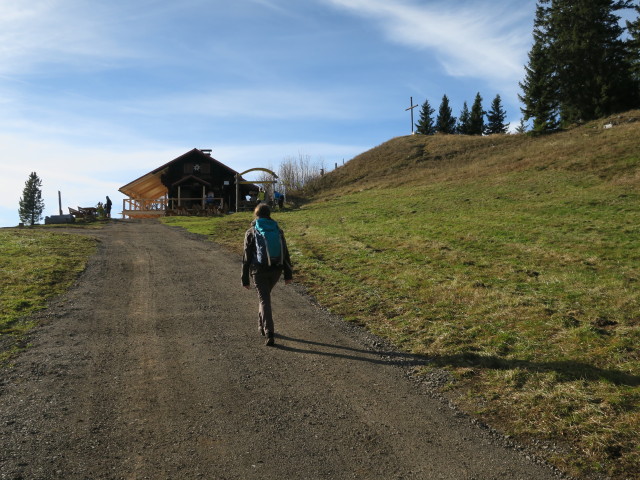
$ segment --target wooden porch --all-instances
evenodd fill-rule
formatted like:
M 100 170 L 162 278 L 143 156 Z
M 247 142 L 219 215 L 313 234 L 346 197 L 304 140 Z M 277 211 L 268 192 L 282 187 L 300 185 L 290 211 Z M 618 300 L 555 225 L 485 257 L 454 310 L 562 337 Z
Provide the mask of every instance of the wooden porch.
M 211 216 L 226 214 L 227 209 L 222 198 L 211 197 L 183 198 L 169 199 L 164 197 L 159 199 L 135 199 L 129 198 L 123 199 L 123 218 L 155 218 L 163 216 Z

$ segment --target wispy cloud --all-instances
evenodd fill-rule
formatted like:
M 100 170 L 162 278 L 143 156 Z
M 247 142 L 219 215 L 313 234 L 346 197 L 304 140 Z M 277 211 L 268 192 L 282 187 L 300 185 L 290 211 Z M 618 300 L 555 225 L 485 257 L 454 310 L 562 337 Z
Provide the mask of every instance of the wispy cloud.
M 374 19 L 391 41 L 418 49 L 431 49 L 450 76 L 475 76 L 498 80 L 520 78 L 531 33 L 529 21 L 535 4 L 532 0 L 517 3 L 503 0 L 461 3 L 457 2 L 433 1 L 426 5 L 407 0 L 322 0 L 331 5 L 354 13 L 353 14 Z
M 52 97 L 31 94 L 28 102 L 16 94 L 17 101 L 11 99 L 8 90 L 5 97 L 0 93 L 0 128 L 3 132 L 56 142 L 64 141 L 82 147 L 130 148 L 142 144 L 151 144 L 163 133 L 174 140 L 200 138 L 199 130 L 209 126 L 208 137 L 220 135 L 245 143 L 247 131 L 237 131 L 240 125 L 254 125 L 261 121 L 265 124 L 259 128 L 267 136 L 270 128 L 276 128 L 271 134 L 287 138 L 287 127 L 298 129 L 300 122 L 334 123 L 354 121 L 366 114 L 366 108 L 354 109 L 348 107 L 359 94 L 350 88 L 338 89 L 327 88 L 323 91 L 304 87 L 258 86 L 230 89 L 222 89 L 200 92 L 181 92 L 153 95 L 143 98 L 115 102 L 66 92 Z M 254 134 L 251 141 L 261 141 Z
M 345 105 L 356 94 L 347 89 L 314 89 L 294 86 L 290 87 L 258 85 L 254 88 L 248 87 L 242 88 L 222 89 L 199 93 L 184 93 L 143 100 L 130 104 L 131 108 L 142 114 L 153 115 L 160 112 L 174 114 L 186 114 L 220 118 L 229 117 L 239 118 L 250 117 L 254 119 L 282 119 L 293 120 L 301 118 L 328 119 L 342 119 L 353 118 L 353 112 L 345 109 Z
M 86 68 L 109 59 L 132 56 L 130 52 L 112 31 L 114 27 L 110 21 L 114 14 L 101 2 L 89 4 L 72 0 L 18 0 L 0 4 L 0 75 L 28 72 L 36 66 L 62 64 Z
M 292 9 L 288 9 L 281 6 L 276 1 L 270 0 L 249 0 L 252 2 L 259 5 L 271 10 L 279 14 L 286 15 L 284 16 L 298 18 L 298 15 L 295 14 Z

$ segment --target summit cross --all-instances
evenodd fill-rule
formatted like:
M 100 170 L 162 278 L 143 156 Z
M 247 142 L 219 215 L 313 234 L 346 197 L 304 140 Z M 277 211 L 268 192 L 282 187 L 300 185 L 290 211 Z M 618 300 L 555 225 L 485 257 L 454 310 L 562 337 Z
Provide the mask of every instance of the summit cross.
M 404 110 L 406 111 L 410 111 L 411 115 L 411 132 L 413 135 L 414 131 L 414 124 L 413 109 L 419 106 L 417 105 L 415 105 L 414 106 L 412 97 L 410 97 L 410 107 Z

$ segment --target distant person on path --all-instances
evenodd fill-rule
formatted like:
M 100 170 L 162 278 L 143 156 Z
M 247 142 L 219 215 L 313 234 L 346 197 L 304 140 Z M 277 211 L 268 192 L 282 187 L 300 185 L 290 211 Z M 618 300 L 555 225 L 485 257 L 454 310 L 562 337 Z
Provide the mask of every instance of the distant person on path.
M 262 203 L 264 203 L 265 199 L 265 191 L 262 189 L 260 189 L 257 196 L 257 200 L 259 204 Z
M 250 228 L 245 232 L 243 261 L 242 268 L 242 286 L 250 290 L 250 275 L 258 293 L 259 305 L 258 313 L 259 319 L 259 328 L 261 335 L 266 336 L 266 345 L 269 346 L 274 344 L 274 327 L 271 303 L 271 291 L 284 271 L 285 284 L 290 284 L 292 280 L 292 267 L 288 250 L 283 232 L 271 217 L 270 207 L 263 202 L 254 209 L 254 218 Z
M 104 206 L 104 209 L 106 218 L 111 218 L 111 212 L 112 202 L 108 195 L 107 197 L 106 195 L 106 202 Z
M 284 205 L 284 195 L 279 192 L 275 192 L 275 195 L 274 195 L 279 209 L 282 209 Z

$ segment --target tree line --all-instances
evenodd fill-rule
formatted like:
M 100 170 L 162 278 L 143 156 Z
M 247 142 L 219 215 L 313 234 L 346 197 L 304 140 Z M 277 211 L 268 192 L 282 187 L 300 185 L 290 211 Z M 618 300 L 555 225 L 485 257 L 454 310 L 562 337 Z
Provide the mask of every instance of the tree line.
M 549 132 L 624 111 L 640 107 L 640 0 L 537 0 L 532 43 L 525 69 L 525 77 L 519 84 L 521 91 L 519 98 L 523 105 L 521 109 L 523 116 L 516 131 L 524 134 L 527 122 L 531 122 L 531 130 L 536 133 Z M 507 133 L 506 113 L 502 107 L 500 95 L 496 95 L 488 113 L 483 110 L 481 96 L 478 92 L 470 110 L 466 101 L 458 117 L 453 116 L 448 97 L 443 96 L 437 115 L 427 100 L 423 103 L 416 129 L 419 134 L 431 135 L 437 133 L 476 135 Z M 635 12 L 635 20 L 622 22 L 621 11 Z
M 626 10 L 640 14 L 640 2 L 628 0 L 538 0 L 534 22 L 533 44 L 528 56 L 528 63 L 525 67 L 525 78 L 520 84 L 522 93 L 519 97 L 524 106 L 521 110 L 525 120 L 532 120 L 533 132 L 546 132 L 640 107 L 640 15 L 633 21 L 622 22 L 621 11 Z
M 435 121 L 433 115 L 435 111 L 426 99 L 422 106 L 418 122 L 415 126 L 417 134 L 432 135 L 436 133 L 474 135 L 507 133 L 509 123 L 505 123 L 507 114 L 503 107 L 500 95 L 496 95 L 491 105 L 491 109 L 487 112 L 483 109 L 482 103 L 483 99 L 478 91 L 470 111 L 466 100 L 458 118 L 453 115 L 447 95 L 443 96 Z

